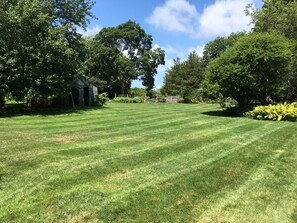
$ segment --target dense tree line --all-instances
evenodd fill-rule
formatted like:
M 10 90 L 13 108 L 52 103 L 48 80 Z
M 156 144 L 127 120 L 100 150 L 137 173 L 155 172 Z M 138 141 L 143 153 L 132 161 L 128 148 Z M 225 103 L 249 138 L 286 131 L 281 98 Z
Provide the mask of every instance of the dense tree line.
M 67 97 L 75 88 L 75 80 L 78 76 L 83 75 L 98 85 L 101 91 L 120 94 L 125 94 L 129 92 L 132 80 L 141 80 L 147 91 L 152 91 L 154 84 L 154 77 L 157 72 L 157 67 L 164 63 L 165 52 L 161 49 L 152 47 L 152 36 L 148 34 L 135 22 L 129 21 L 116 27 L 103 28 L 95 37 L 84 38 L 77 32 L 77 27 L 87 27 L 88 19 L 94 17 L 90 11 L 94 3 L 94 0 L 71 0 L 67 1 L 47 0 L 5 0 L 0 2 L 0 107 L 2 107 L 7 96 L 17 100 L 24 101 L 31 99 L 46 99 L 60 96 Z M 193 99 L 206 100 L 230 97 L 236 100 L 240 107 L 249 107 L 255 104 L 267 104 L 267 97 L 271 101 L 292 101 L 297 99 L 297 2 L 293 0 L 263 0 L 264 4 L 261 9 L 253 9 L 250 4 L 245 11 L 251 16 L 254 27 L 252 32 L 233 33 L 227 37 L 219 37 L 205 45 L 202 58 L 193 51 L 184 62 L 177 58 L 171 68 L 166 71 L 163 87 L 160 91 L 165 95 L 181 95 L 187 103 Z
M 78 76 L 83 75 L 98 84 L 102 91 L 124 93 L 128 91 L 132 80 L 141 79 L 149 92 L 154 86 L 154 78 L 159 64 L 164 64 L 164 51 L 159 48 L 152 50 L 152 36 L 148 34 L 135 22 L 129 21 L 116 27 L 105 28 L 93 38 L 85 38 L 77 32 L 78 27 L 86 28 L 90 18 L 94 17 L 90 11 L 94 3 L 94 0 L 70 0 L 66 1 L 48 0 L 5 0 L 0 2 L 0 108 L 4 105 L 5 97 L 9 97 L 19 101 L 28 101 L 34 99 L 38 101 L 47 100 L 51 98 L 62 97 L 67 98 L 69 94 L 75 90 L 76 86 L 75 80 Z
M 198 78 L 191 86 L 192 97 L 196 97 L 203 100 L 230 98 L 234 99 L 237 104 L 240 108 L 249 108 L 256 104 L 264 104 L 274 101 L 278 102 L 285 101 L 293 101 L 297 99 L 297 62 L 296 58 L 297 42 L 297 28 L 296 24 L 297 16 L 297 2 L 293 0 L 284 1 L 274 0 L 264 0 L 264 6 L 260 9 L 253 9 L 250 4 L 246 10 L 247 14 L 251 16 L 254 24 L 253 30 L 249 33 L 234 33 L 227 37 L 219 37 L 205 45 L 202 59 L 199 58 L 202 63 L 196 65 L 197 72 L 192 72 L 186 71 L 187 67 L 185 65 L 189 59 L 184 62 L 176 60 L 172 68 L 167 70 L 162 91 L 165 94 L 181 94 L 180 87 L 185 81 L 181 80 L 186 78 L 186 80 Z M 202 65 L 204 69 L 199 70 Z

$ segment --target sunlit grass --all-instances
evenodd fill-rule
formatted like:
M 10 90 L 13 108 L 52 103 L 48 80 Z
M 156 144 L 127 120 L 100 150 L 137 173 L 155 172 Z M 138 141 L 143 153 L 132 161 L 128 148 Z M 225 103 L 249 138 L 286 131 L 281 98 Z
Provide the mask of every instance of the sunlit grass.
M 109 103 L 105 109 L 88 109 L 72 112 L 59 110 L 50 112 L 36 112 L 23 115 L 15 114 L 0 118 L 0 222 L 297 222 L 297 124 L 289 122 L 273 122 L 221 116 L 217 105 L 120 104 Z

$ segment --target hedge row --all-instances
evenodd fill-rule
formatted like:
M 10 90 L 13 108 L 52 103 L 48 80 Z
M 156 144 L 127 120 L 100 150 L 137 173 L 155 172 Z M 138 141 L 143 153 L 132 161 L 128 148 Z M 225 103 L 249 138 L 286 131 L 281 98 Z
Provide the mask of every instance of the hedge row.
M 143 98 L 137 97 L 133 98 L 123 97 L 117 97 L 113 99 L 113 102 L 120 103 L 141 103 L 143 102 Z

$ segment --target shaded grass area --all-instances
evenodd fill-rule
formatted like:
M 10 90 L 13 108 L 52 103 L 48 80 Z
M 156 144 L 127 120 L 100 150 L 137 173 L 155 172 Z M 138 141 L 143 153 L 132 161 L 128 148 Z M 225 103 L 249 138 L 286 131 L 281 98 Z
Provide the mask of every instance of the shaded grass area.
M 109 103 L 106 109 L 90 109 L 64 113 L 18 115 L 10 117 L 0 117 L 0 222 L 296 222 L 297 192 L 297 147 L 297 123 L 259 121 L 238 117 L 225 117 L 211 114 L 220 114 L 216 105 L 152 104 L 117 104 Z

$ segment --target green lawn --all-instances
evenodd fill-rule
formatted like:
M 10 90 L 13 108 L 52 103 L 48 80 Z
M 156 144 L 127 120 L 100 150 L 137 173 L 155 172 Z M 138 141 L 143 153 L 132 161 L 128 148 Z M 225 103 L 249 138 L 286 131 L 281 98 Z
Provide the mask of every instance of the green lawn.
M 290 222 L 297 222 L 297 123 L 283 122 L 259 121 L 243 118 L 220 116 L 218 105 L 152 104 L 120 104 L 110 103 L 103 109 L 89 109 L 68 113 L 53 113 L 18 115 L 0 117 L 0 222 L 162 222 Z

